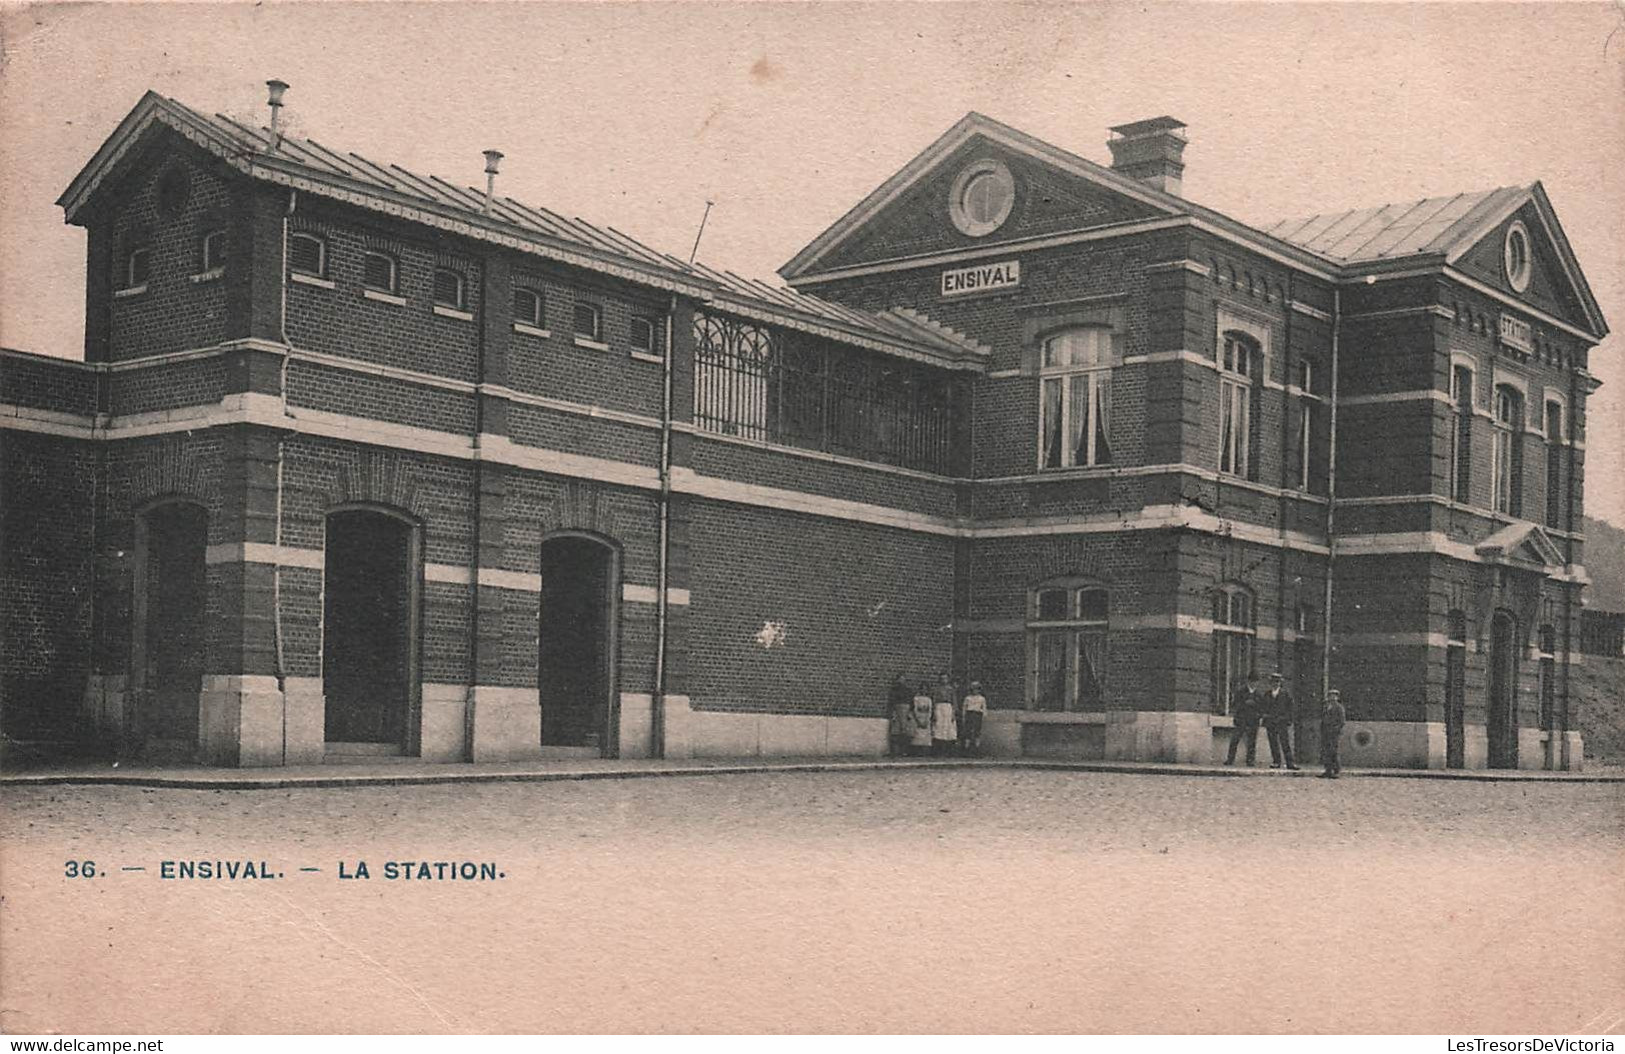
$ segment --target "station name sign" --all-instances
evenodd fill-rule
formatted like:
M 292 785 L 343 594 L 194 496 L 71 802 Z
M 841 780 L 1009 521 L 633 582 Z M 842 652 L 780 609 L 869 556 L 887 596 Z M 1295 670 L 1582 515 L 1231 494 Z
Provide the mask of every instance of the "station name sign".
M 1019 286 L 1021 279 L 1020 260 L 1009 260 L 994 263 L 944 271 L 941 275 L 941 297 L 960 296 Z
M 1499 337 L 1502 344 L 1525 353 L 1532 353 L 1534 349 L 1531 323 L 1506 314 L 1500 314 L 1499 319 Z

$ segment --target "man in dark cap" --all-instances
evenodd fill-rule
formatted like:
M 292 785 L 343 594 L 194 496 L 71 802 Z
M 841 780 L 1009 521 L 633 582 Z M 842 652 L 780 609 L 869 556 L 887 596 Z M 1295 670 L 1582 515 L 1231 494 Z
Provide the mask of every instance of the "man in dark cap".
M 1339 755 L 1340 739 L 1346 719 L 1346 711 L 1340 700 L 1339 690 L 1333 689 L 1328 691 L 1320 723 L 1321 758 L 1324 766 L 1323 778 L 1338 778 L 1340 774 L 1340 760 Z
M 1291 746 L 1291 727 L 1295 717 L 1295 705 L 1291 695 L 1283 686 L 1283 674 L 1278 670 L 1270 674 L 1270 686 L 1262 700 L 1263 722 L 1267 731 L 1272 759 L 1270 768 L 1283 768 L 1297 772 L 1298 768 L 1294 761 Z
M 1259 680 L 1256 670 L 1250 670 L 1244 685 L 1236 689 L 1231 705 L 1233 724 L 1225 765 L 1234 765 L 1238 746 L 1244 742 L 1246 763 L 1250 768 L 1256 764 L 1257 735 L 1261 716 Z

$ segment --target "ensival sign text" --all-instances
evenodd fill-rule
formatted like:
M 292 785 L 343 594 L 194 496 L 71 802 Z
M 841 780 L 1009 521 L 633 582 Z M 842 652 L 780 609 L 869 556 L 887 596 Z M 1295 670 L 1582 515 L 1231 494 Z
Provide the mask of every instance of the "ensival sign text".
M 1021 277 L 1019 260 L 1010 260 L 989 264 L 943 271 L 941 278 L 941 296 L 948 297 L 1019 286 Z
M 1499 334 L 1502 343 L 1517 350 L 1532 354 L 1534 349 L 1533 344 L 1532 326 L 1527 322 L 1509 315 L 1503 314 L 1499 316 Z

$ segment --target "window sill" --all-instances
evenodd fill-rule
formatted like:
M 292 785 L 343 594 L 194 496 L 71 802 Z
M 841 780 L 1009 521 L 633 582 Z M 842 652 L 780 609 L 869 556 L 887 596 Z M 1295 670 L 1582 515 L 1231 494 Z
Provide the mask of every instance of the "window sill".
M 146 284 L 124 288 L 113 291 L 114 298 L 125 298 L 137 296 L 146 293 L 148 288 Z
M 552 337 L 550 330 L 525 323 L 516 321 L 512 323 L 512 331 L 544 339 Z
M 291 282 L 308 285 L 330 290 L 336 288 L 335 282 L 315 275 L 299 272 L 290 272 Z
M 663 364 L 665 360 L 663 356 L 653 354 L 636 350 L 630 351 L 630 357 L 635 360 L 656 364 Z
M 397 306 L 405 306 L 407 302 L 405 297 L 365 287 L 362 291 L 363 298 Z
M 433 307 L 433 313 L 438 316 L 465 321 L 472 321 L 474 316 L 472 312 L 436 303 Z
M 1054 467 L 1040 465 L 1035 472 L 1043 480 L 1035 479 L 1034 482 L 1051 479 L 1062 479 L 1076 477 L 1085 478 L 1096 475 L 1103 475 L 1109 473 L 1115 466 L 1109 463 L 1091 465 L 1074 465 Z
M 224 266 L 210 269 L 190 276 L 190 281 L 195 284 L 213 281 L 220 279 L 224 274 Z
M 575 346 L 593 350 L 606 352 L 610 351 L 610 346 L 606 343 L 594 340 L 584 336 L 577 335 L 572 339 Z

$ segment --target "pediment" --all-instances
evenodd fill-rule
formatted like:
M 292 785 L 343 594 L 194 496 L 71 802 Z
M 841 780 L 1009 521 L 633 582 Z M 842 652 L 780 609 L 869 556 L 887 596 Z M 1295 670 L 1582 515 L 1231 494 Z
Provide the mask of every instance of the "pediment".
M 1564 562 L 1562 552 L 1543 528 L 1531 523 L 1516 523 L 1503 528 L 1476 545 L 1477 553 L 1489 562 L 1529 565 L 1545 568 L 1559 566 Z
M 1606 334 L 1607 327 L 1546 197 L 1537 182 L 1528 195 L 1451 248 L 1446 259 L 1456 269 L 1498 291 L 1599 336 Z M 1516 287 L 1509 276 L 1505 260 L 1509 232 L 1516 226 L 1525 234 L 1530 251 L 1528 280 L 1522 289 Z
M 987 118 L 972 113 L 805 248 L 779 272 L 789 280 L 816 273 L 939 252 L 958 251 L 1032 238 L 1178 214 L 1185 210 L 1179 200 L 1111 170 L 1065 152 Z M 1014 196 L 1007 216 L 991 231 L 968 233 L 955 223 L 950 205 L 957 183 L 970 166 L 991 162 L 1003 167 L 1010 174 Z

